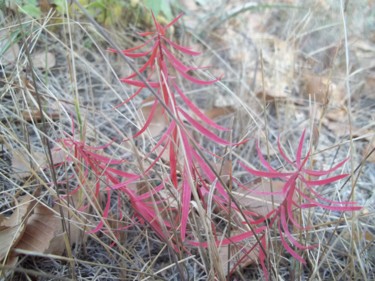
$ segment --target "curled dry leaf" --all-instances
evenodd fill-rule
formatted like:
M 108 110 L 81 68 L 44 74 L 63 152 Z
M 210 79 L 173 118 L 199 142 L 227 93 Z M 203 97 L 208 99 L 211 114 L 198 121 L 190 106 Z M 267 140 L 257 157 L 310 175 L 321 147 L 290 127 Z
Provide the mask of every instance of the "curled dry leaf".
M 38 110 L 34 110 L 32 111 L 23 111 L 22 114 L 23 119 L 28 122 L 34 122 L 38 123 L 42 122 L 42 115 L 40 111 Z M 51 120 L 56 121 L 60 119 L 60 115 L 58 112 L 52 113 L 44 113 L 44 118 L 49 117 Z
M 20 240 L 23 236 L 25 231 L 26 226 L 26 222 L 28 219 L 36 202 L 31 195 L 24 195 L 17 203 L 15 209 L 13 213 L 10 217 L 6 217 L 0 214 L 0 261 L 2 261 L 7 257 L 11 250 Z
M 246 267 L 258 261 L 259 253 L 259 247 L 257 247 L 257 242 L 255 238 L 251 240 L 248 239 L 247 242 L 228 245 L 224 245 L 220 246 L 218 250 L 221 264 L 224 271 L 226 277 L 232 270 L 236 268 L 240 265 L 242 267 Z M 231 231 L 231 236 L 233 236 L 241 234 L 241 231 L 237 230 Z
M 164 109 L 162 105 L 158 104 L 154 113 L 153 118 L 149 126 L 148 125 L 148 129 L 152 137 L 154 138 L 158 136 L 162 133 L 162 131 L 166 129 L 168 125 L 168 121 L 167 119 L 168 117 L 166 112 L 164 115 Z M 139 111 L 143 116 L 145 121 L 146 120 L 147 120 L 151 113 L 151 112 L 155 99 L 152 95 L 143 101 Z M 144 127 L 141 124 L 140 127 Z
M 373 139 L 369 141 L 371 142 L 367 145 L 367 147 L 364 151 L 363 157 L 367 157 L 367 156 L 375 147 L 375 138 L 371 138 Z M 372 153 L 368 156 L 367 161 L 370 162 L 375 163 L 375 153 Z
M 269 101 L 277 99 L 286 99 L 289 95 L 290 89 L 293 83 L 294 76 L 295 52 L 297 52 L 293 49 L 293 45 L 289 42 L 281 40 L 273 36 L 269 36 L 268 38 L 264 38 L 263 46 L 261 46 L 263 50 L 264 70 L 264 75 L 263 80 L 260 72 L 257 76 L 255 93 L 257 93 L 257 97 L 261 99 L 263 98 L 263 90 L 264 88 L 266 100 Z
M 265 216 L 271 211 L 279 206 L 283 202 L 285 198 L 285 194 L 258 194 L 262 193 L 281 192 L 285 184 L 286 183 L 279 181 L 269 181 L 263 180 L 257 184 L 247 184 L 248 190 L 241 190 L 233 191 L 232 193 L 234 197 L 243 208 L 256 213 L 261 216 Z M 252 194 L 255 190 L 257 193 Z
M 305 98 L 309 98 L 310 95 L 313 100 L 319 103 L 324 104 L 328 104 L 328 103 L 332 106 L 340 106 L 344 104 L 345 98 L 345 93 L 342 87 L 338 85 L 333 82 L 327 77 L 307 73 L 303 75 L 301 83 L 302 83 L 302 92 Z
M 31 58 L 33 65 L 33 67 L 47 70 L 55 66 L 56 62 L 56 59 L 54 54 L 49 52 L 39 52 L 32 55 Z
M 3 28 L 0 32 L 0 64 L 4 65 L 9 64 L 16 62 L 20 51 L 18 44 L 13 42 L 15 39 L 14 34 L 12 34 L 10 30 L 4 29 Z
M 0 262 L 9 266 L 15 265 L 17 261 L 17 249 L 32 251 L 37 253 L 62 255 L 66 247 L 64 236 L 66 232 L 69 236 L 70 245 L 80 242 L 83 237 L 82 232 L 78 226 L 79 222 L 72 216 L 72 212 L 63 207 L 63 213 L 68 231 L 63 232 L 62 223 L 62 219 L 57 205 L 52 209 L 44 205 L 36 199 L 39 189 L 37 189 L 33 195 L 25 195 L 19 200 L 12 215 L 9 217 L 0 216 Z
M 40 203 L 38 203 L 35 207 L 33 214 L 28 219 L 25 231 L 22 238 L 16 246 L 16 249 L 31 251 L 39 253 L 49 254 L 62 255 L 66 247 L 64 236 L 68 234 L 70 245 L 72 245 L 80 242 L 83 236 L 81 229 L 77 226 L 80 224 L 77 220 L 67 208 L 63 207 L 63 215 L 65 219 L 67 230 L 64 231 L 62 224 L 63 220 L 60 214 L 58 205 L 55 205 L 52 209 Z
M 207 117 L 213 120 L 224 117 L 234 112 L 235 112 L 235 110 L 233 106 L 227 105 L 225 106 L 215 106 L 215 107 L 211 109 L 206 111 L 205 114 Z
M 45 154 L 33 151 L 31 151 L 31 156 L 29 157 L 25 157 L 25 153 L 27 155 L 24 150 L 20 149 L 16 149 L 12 150 L 12 168 L 14 172 L 14 176 L 19 179 L 22 179 L 27 177 L 33 174 L 33 172 L 45 167 L 47 162 Z

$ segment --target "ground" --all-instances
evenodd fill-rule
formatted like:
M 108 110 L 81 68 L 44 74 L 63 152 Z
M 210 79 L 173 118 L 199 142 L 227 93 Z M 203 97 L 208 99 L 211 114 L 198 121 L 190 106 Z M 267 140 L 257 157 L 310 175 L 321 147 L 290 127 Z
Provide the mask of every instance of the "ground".
M 150 113 L 153 98 L 149 90 L 145 89 L 129 103 L 120 104 L 134 93 L 135 88 L 119 81 L 133 72 L 120 55 L 108 51 L 112 42 L 125 49 L 139 45 L 143 40 L 138 33 L 154 30 L 151 16 L 141 0 L 117 6 L 119 1 L 108 1 L 107 9 L 97 8 L 90 19 L 78 6 L 54 6 L 40 0 L 36 6 L 41 12 L 36 16 L 7 3 L 2 6 L 0 37 L 0 158 L 0 199 L 1 276 L 6 280 L 211 280 L 223 278 L 214 272 L 218 265 L 229 280 L 258 280 L 266 277 L 257 261 L 242 263 L 228 276 L 228 248 L 220 248 L 215 266 L 207 249 L 189 247 L 186 251 L 176 252 L 147 224 L 136 218 L 130 198 L 118 192 L 106 193 L 106 183 L 84 172 L 86 163 L 69 149 L 71 138 L 92 147 L 102 147 L 100 156 L 126 160 L 115 167 L 127 172 L 142 170 L 156 157 L 149 150 L 166 127 L 162 106 L 157 109 L 148 131 L 138 138 L 123 142 L 138 131 Z M 319 193 L 332 200 L 355 201 L 363 208 L 355 212 L 329 211 L 317 208 L 300 216 L 315 226 L 305 239 L 307 243 L 320 245 L 304 255 L 308 262 L 302 267 L 280 244 L 280 235 L 272 228 L 269 233 L 269 262 L 280 280 L 375 280 L 375 231 L 374 214 L 375 152 L 375 5 L 370 1 L 213 1 L 180 1 L 172 4 L 173 15 L 183 11 L 184 15 L 169 31 L 167 36 L 180 44 L 201 52 L 200 56 L 182 58 L 188 65 L 210 66 L 199 74 L 202 79 L 220 78 L 219 82 L 204 87 L 176 78 L 186 95 L 209 117 L 219 124 L 231 129 L 231 133 L 223 132 L 220 136 L 237 140 L 249 139 L 245 143 L 228 149 L 204 138 L 198 133 L 193 136 L 203 148 L 223 156 L 223 162 L 215 163 L 222 178 L 236 178 L 250 188 L 259 187 L 268 190 L 269 183 L 243 171 L 239 162 L 264 170 L 257 156 L 260 151 L 275 168 L 283 165 L 277 146 L 278 139 L 291 156 L 304 130 L 311 150 L 311 168 L 328 170 L 344 159 L 348 159 L 337 173 L 351 175 L 337 182 L 318 187 Z M 149 187 L 155 188 L 160 183 L 157 176 L 170 163 L 163 158 L 148 183 L 134 183 L 128 187 L 141 194 Z M 262 213 L 265 206 L 258 207 L 238 190 L 233 190 L 244 209 Z M 190 235 L 200 230 L 195 221 L 197 215 L 194 210 L 189 213 Z M 94 232 L 104 215 L 107 198 L 111 206 L 103 228 Z M 212 219 L 220 231 L 226 228 L 218 211 Z M 168 15 L 160 14 L 156 19 L 163 24 L 169 21 Z M 145 62 L 133 57 L 130 62 L 139 68 Z M 81 187 L 74 196 L 63 197 L 77 187 Z M 93 196 L 96 185 L 101 196 Z M 119 8 L 122 16 L 115 17 Z M 111 15 L 103 18 L 103 11 Z

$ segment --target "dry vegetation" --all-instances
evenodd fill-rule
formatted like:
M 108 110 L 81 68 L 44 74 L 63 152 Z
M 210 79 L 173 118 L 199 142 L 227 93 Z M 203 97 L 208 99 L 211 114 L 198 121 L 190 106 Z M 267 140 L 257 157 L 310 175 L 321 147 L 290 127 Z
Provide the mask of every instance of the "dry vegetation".
M 132 138 L 151 114 L 154 98 L 145 87 L 132 101 L 123 104 L 137 89 L 119 81 L 133 72 L 122 56 L 107 51 L 112 42 L 126 50 L 142 43 L 139 32 L 154 30 L 150 14 L 141 7 L 123 10 L 118 22 L 105 22 L 102 30 L 74 4 L 63 15 L 41 0 L 43 14 L 37 19 L 21 13 L 15 8 L 2 6 L 0 36 L 0 276 L 5 280 L 225 280 L 261 280 L 265 274 L 258 262 L 261 249 L 257 247 L 248 258 L 237 262 L 237 254 L 251 250 L 255 239 L 236 245 L 218 247 L 188 242 L 200 239 L 204 222 L 196 198 L 192 197 L 186 229 L 176 227 L 173 239 L 164 236 L 169 225 L 159 225 L 149 218 L 153 213 L 135 204 L 131 194 L 147 194 L 169 176 L 169 158 L 164 155 L 155 163 L 148 177 L 140 177 L 126 185 L 129 191 L 109 190 L 109 183 L 116 186 L 121 171 L 131 174 L 143 173 L 161 151 L 150 151 L 167 127 L 162 107 L 157 107 L 147 131 L 136 138 Z M 220 137 L 236 141 L 248 138 L 247 142 L 238 146 L 223 146 L 203 138 L 201 132 L 192 134 L 197 144 L 221 157 L 210 156 L 209 160 L 242 209 L 264 215 L 279 201 L 271 196 L 250 196 L 230 180 L 235 179 L 247 188 L 268 192 L 283 189 L 279 178 L 272 183 L 245 171 L 241 165 L 263 170 L 259 152 L 277 170 L 284 165 L 277 146 L 278 137 L 287 154 L 294 159 L 302 132 L 306 129 L 306 147 L 311 146 L 309 168 L 328 170 L 344 159 L 349 158 L 332 177 L 345 173 L 349 176 L 317 188 L 318 193 L 334 201 L 355 201 L 363 208 L 354 212 L 317 208 L 302 210 L 298 215 L 301 223 L 315 226 L 307 231 L 301 231 L 291 225 L 289 230 L 306 244 L 318 246 L 298 253 L 307 262 L 304 266 L 282 244 L 283 235 L 273 225 L 267 232 L 267 268 L 270 280 L 375 280 L 375 190 L 375 5 L 370 1 L 197 1 L 180 1 L 176 8 L 176 15 L 182 9 L 185 14 L 170 30 L 167 37 L 180 44 L 202 52 L 199 57 L 181 57 L 188 66 L 211 66 L 198 74 L 201 79 L 209 80 L 224 74 L 220 81 L 205 87 L 176 78 L 180 88 L 208 117 L 232 131 L 220 133 Z M 221 212 L 219 200 L 207 209 L 207 218 L 217 231 L 232 237 L 244 231 L 239 226 L 228 227 L 227 215 Z M 176 214 L 183 203 L 163 190 L 156 196 L 147 198 L 149 205 L 165 200 L 165 209 L 155 210 L 155 220 L 169 216 L 184 218 L 188 213 Z M 133 57 L 130 62 L 138 69 L 146 62 Z M 214 192 L 210 189 L 206 196 L 213 202 Z M 177 162 L 187 156 L 177 154 Z M 162 17 L 158 17 L 162 24 L 168 22 Z M 186 230 L 186 240 L 179 235 Z M 179 170 L 176 179 L 184 176 Z

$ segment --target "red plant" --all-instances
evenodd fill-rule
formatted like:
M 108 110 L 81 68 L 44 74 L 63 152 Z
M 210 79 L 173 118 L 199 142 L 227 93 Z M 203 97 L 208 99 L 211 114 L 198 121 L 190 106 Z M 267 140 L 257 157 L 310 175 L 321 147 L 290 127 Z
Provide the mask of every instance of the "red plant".
M 278 207 L 272 210 L 265 216 L 251 223 L 255 225 L 262 224 L 268 220 L 269 227 L 277 222 L 277 228 L 280 234 L 280 239 L 284 247 L 294 258 L 302 263 L 306 262 L 290 245 L 290 244 L 300 250 L 312 249 L 314 245 L 303 245 L 297 240 L 289 230 L 290 224 L 300 230 L 309 230 L 311 226 L 304 227 L 298 221 L 296 209 L 305 209 L 317 207 L 332 211 L 354 211 L 362 209 L 355 202 L 345 201 L 341 202 L 328 199 L 315 190 L 315 186 L 323 186 L 335 182 L 348 176 L 346 173 L 323 179 L 311 180 L 310 177 L 319 177 L 326 176 L 334 172 L 344 164 L 348 160 L 345 159 L 329 170 L 324 171 L 310 170 L 305 167 L 310 155 L 310 150 L 303 159 L 302 153 L 305 136 L 305 130 L 302 135 L 297 149 L 295 162 L 289 159 L 278 141 L 278 146 L 280 154 L 287 163 L 295 169 L 289 172 L 282 172 L 275 169 L 264 159 L 258 145 L 258 155 L 261 163 L 266 169 L 266 171 L 255 170 L 242 163 L 240 164 L 248 173 L 264 178 L 277 179 L 282 179 L 285 183 L 282 190 L 278 192 L 264 192 L 254 191 L 253 195 L 282 195 L 284 199 Z
M 309 177 L 322 177 L 334 172 L 344 164 L 346 159 L 327 171 L 310 170 L 305 167 L 310 155 L 309 151 L 304 158 L 302 154 L 305 132 L 302 135 L 297 149 L 295 162 L 289 159 L 278 142 L 280 156 L 294 169 L 287 172 L 276 170 L 266 161 L 258 148 L 259 159 L 266 170 L 262 171 L 252 169 L 244 164 L 240 164 L 248 173 L 263 178 L 280 179 L 285 182 L 282 191 L 262 192 L 254 191 L 254 195 L 281 195 L 284 199 L 279 205 L 264 216 L 241 209 L 228 193 L 228 189 L 219 180 L 202 153 L 206 151 L 192 137 L 191 130 L 195 130 L 208 139 L 219 145 L 235 145 L 216 135 L 214 130 L 227 131 L 227 129 L 217 124 L 209 118 L 193 103 L 176 83 L 176 74 L 190 82 L 203 86 L 215 83 L 218 79 L 207 81 L 197 78 L 190 73 L 198 69 L 185 65 L 175 54 L 195 56 L 199 53 L 177 44 L 166 37 L 166 32 L 182 16 L 180 15 L 165 26 L 160 25 L 153 16 L 156 31 L 139 34 L 144 37 L 149 37 L 142 45 L 122 51 L 124 55 L 133 58 L 145 58 L 146 62 L 137 70 L 146 77 L 147 84 L 154 89 L 157 97 L 154 101 L 149 115 L 142 126 L 133 137 L 138 137 L 148 129 L 155 115 L 158 106 L 163 105 L 163 113 L 169 124 L 147 156 L 157 152 L 157 156 L 143 172 L 138 174 L 125 172 L 116 167 L 123 162 L 102 155 L 98 152 L 107 146 L 92 147 L 68 137 L 61 142 L 70 150 L 74 156 L 67 158 L 67 162 L 79 160 L 84 181 L 91 173 L 95 180 L 95 198 L 100 195 L 100 182 L 105 183 L 107 194 L 107 202 L 103 212 L 103 219 L 92 232 L 98 231 L 104 226 L 104 219 L 108 216 L 111 191 L 124 192 L 128 197 L 138 219 L 142 223 L 147 222 L 161 239 L 170 241 L 175 250 L 179 250 L 188 235 L 189 229 L 189 217 L 192 195 L 196 203 L 204 207 L 208 205 L 206 198 L 211 196 L 212 200 L 221 211 L 230 214 L 229 208 L 240 214 L 241 220 L 245 220 L 251 230 L 216 241 L 217 246 L 237 243 L 245 243 L 248 238 L 255 238 L 258 243 L 244 251 L 241 259 L 246 259 L 250 251 L 259 250 L 259 261 L 267 279 L 268 273 L 265 262 L 267 258 L 266 243 L 267 231 L 274 224 L 280 234 L 280 240 L 285 249 L 298 261 L 305 262 L 298 250 L 312 249 L 314 245 L 305 245 L 293 236 L 290 226 L 306 232 L 311 226 L 302 226 L 296 211 L 316 207 L 334 211 L 353 211 L 361 209 L 353 202 L 338 202 L 326 198 L 316 191 L 315 186 L 321 186 L 335 182 L 348 176 L 344 174 L 322 179 L 313 180 Z M 129 185 L 140 179 L 147 179 L 159 162 L 168 147 L 169 175 L 162 178 L 164 182 L 141 194 L 129 189 Z M 146 83 L 137 79 L 137 73 L 133 73 L 120 81 L 138 88 L 133 94 L 119 105 L 130 101 L 146 88 Z M 170 192 L 167 186 L 171 186 L 176 191 L 169 194 L 179 194 L 177 208 L 168 206 L 167 200 L 158 194 L 162 191 Z M 177 215 L 167 216 L 161 215 L 166 208 L 177 210 Z M 189 241 L 190 245 L 204 247 L 208 247 L 209 243 Z M 215 223 L 211 222 L 214 235 L 215 235 Z M 239 188 L 248 188 L 239 182 Z M 212 157 L 218 156 L 209 152 Z M 116 52 L 115 48 L 109 51 Z
M 151 37 L 139 46 L 122 51 L 123 55 L 133 58 L 146 57 L 146 62 L 137 70 L 142 74 L 147 72 L 147 83 L 155 90 L 159 98 L 155 99 L 148 117 L 143 126 L 133 137 L 137 137 L 146 131 L 154 117 L 158 105 L 162 103 L 167 109 L 163 113 L 169 121 L 168 127 L 152 150 L 161 147 L 161 151 L 148 169 L 156 164 L 167 147 L 169 148 L 170 181 L 180 194 L 180 214 L 172 225 L 180 225 L 180 237 L 183 242 L 186 234 L 192 189 L 198 189 L 197 180 L 201 177 L 198 173 L 199 166 L 205 165 L 204 160 L 195 150 L 194 141 L 190 133 L 190 128 L 194 129 L 204 136 L 218 144 L 229 145 L 231 144 L 211 131 L 215 129 L 223 131 L 228 130 L 217 124 L 210 119 L 187 97 L 175 81 L 175 75 L 180 75 L 190 82 L 200 85 L 209 85 L 215 83 L 218 79 L 207 81 L 199 79 L 188 73 L 198 69 L 186 65 L 175 56 L 174 52 L 193 57 L 200 54 L 188 48 L 177 44 L 166 37 L 166 31 L 183 15 L 180 15 L 165 26 L 161 26 L 153 16 L 156 31 L 152 32 L 140 33 L 144 37 Z M 139 88 L 135 93 L 121 104 L 128 102 L 138 95 L 146 86 L 144 82 L 136 79 L 137 74 L 133 73 L 120 81 Z M 218 183 L 218 188 L 223 196 L 227 197 L 223 187 Z M 203 168 L 213 181 L 212 171 Z M 126 185 L 120 183 L 112 188 L 121 188 Z M 179 96 L 185 108 L 176 101 Z M 140 51 L 147 46 L 151 47 L 145 51 Z M 182 153 L 185 159 L 178 159 Z M 116 52 L 116 49 L 108 49 L 112 52 Z M 154 226 L 157 218 L 153 217 Z M 181 178 L 177 175 L 181 170 Z M 183 121 L 187 122 L 190 126 L 186 125 Z

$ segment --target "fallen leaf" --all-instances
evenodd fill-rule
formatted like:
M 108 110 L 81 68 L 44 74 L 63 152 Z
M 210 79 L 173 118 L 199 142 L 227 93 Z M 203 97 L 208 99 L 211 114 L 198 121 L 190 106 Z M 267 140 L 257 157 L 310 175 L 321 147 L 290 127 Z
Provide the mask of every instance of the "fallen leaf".
M 25 195 L 17 202 L 13 213 L 10 217 L 6 217 L 0 214 L 0 261 L 6 258 L 11 249 L 15 246 L 22 237 L 25 231 L 26 222 L 31 213 L 32 209 L 35 205 L 35 201 L 32 195 Z
M 239 266 L 246 267 L 250 265 L 259 260 L 259 247 L 255 245 L 257 244 L 257 240 L 254 238 L 253 240 L 247 239 L 245 243 L 234 243 L 230 245 L 230 253 L 229 250 L 229 245 L 220 246 L 218 249 L 221 264 L 224 271 L 225 277 L 234 269 Z M 240 235 L 242 232 L 238 230 L 233 230 L 235 231 L 231 231 L 231 236 Z M 229 272 L 228 269 L 228 262 L 229 264 Z
M 216 107 L 215 105 L 215 107 L 209 110 L 205 111 L 205 115 L 209 118 L 213 120 L 218 118 L 226 116 L 236 111 L 235 110 L 232 106 L 228 106 Z
M 34 68 L 39 68 L 47 70 L 55 66 L 56 64 L 56 59 L 54 54 L 49 52 L 40 52 L 33 54 L 31 57 L 32 63 Z
M 375 138 L 372 138 L 372 139 L 368 145 L 367 146 L 363 153 L 363 157 L 367 157 L 367 156 L 375 147 Z M 367 159 L 368 162 L 375 163 L 375 152 L 371 153 Z
M 18 249 L 40 253 L 49 254 L 62 255 L 66 248 L 64 236 L 67 232 L 71 246 L 72 245 L 81 241 L 82 236 L 82 230 L 78 227 L 79 223 L 68 209 L 63 206 L 63 215 L 65 219 L 67 230 L 64 230 L 62 224 L 63 220 L 60 214 L 58 205 L 55 205 L 53 209 L 40 203 L 37 204 L 33 213 L 28 219 L 25 231 L 20 242 L 16 245 L 16 249 Z
M 151 122 L 149 126 L 148 125 L 148 130 L 150 133 L 152 137 L 156 137 L 160 135 L 163 130 L 167 128 L 168 124 L 167 117 L 167 113 L 164 112 L 164 109 L 162 105 L 158 104 Z M 145 121 L 150 116 L 152 107 L 154 103 L 155 99 L 152 95 L 143 101 L 139 111 L 143 116 Z
M 301 81 L 302 85 L 302 92 L 305 98 L 309 99 L 310 95 L 312 99 L 319 103 L 324 104 L 329 104 L 332 106 L 341 106 L 345 101 L 345 94 L 344 89 L 340 86 L 332 82 L 328 77 L 311 74 L 304 74 Z
M 279 181 L 269 181 L 263 180 L 257 184 L 247 184 L 248 190 L 242 190 L 233 191 L 232 193 L 234 197 L 243 208 L 256 213 L 260 215 L 260 216 L 264 216 L 274 209 L 280 206 L 280 204 L 284 201 L 285 197 L 283 194 L 271 194 L 267 195 L 263 194 L 259 194 L 260 192 L 264 193 L 269 192 L 280 192 L 286 183 Z
M 39 110 L 35 110 L 33 111 L 23 111 L 22 114 L 24 120 L 28 122 L 42 123 L 42 118 L 41 113 Z M 49 113 L 44 113 L 45 116 L 43 117 L 47 117 L 48 116 L 51 120 L 56 121 L 60 119 L 60 114 L 58 113 L 53 113 L 47 114 Z
M 20 50 L 20 49 L 17 43 L 12 42 L 12 35 L 13 37 L 13 42 L 14 40 L 14 34 L 13 34 L 9 31 L 11 30 L 3 29 L 1 30 L 0 31 L 0 64 L 6 65 L 7 64 L 15 63 L 17 60 Z
M 258 98 L 263 97 L 263 92 L 265 92 L 266 100 L 281 99 L 285 99 L 290 95 L 294 77 L 295 51 L 292 44 L 289 42 L 281 40 L 274 36 L 270 36 L 264 39 L 262 48 L 264 71 L 263 80 L 260 72 L 257 76 L 255 93 L 256 91 Z
M 14 172 L 14 176 L 19 179 L 22 179 L 27 177 L 33 174 L 33 171 L 37 171 L 42 168 L 47 166 L 46 165 L 46 158 L 45 154 L 33 151 L 31 153 L 31 157 L 28 157 L 28 153 L 21 149 L 14 149 L 12 152 L 12 168 Z

